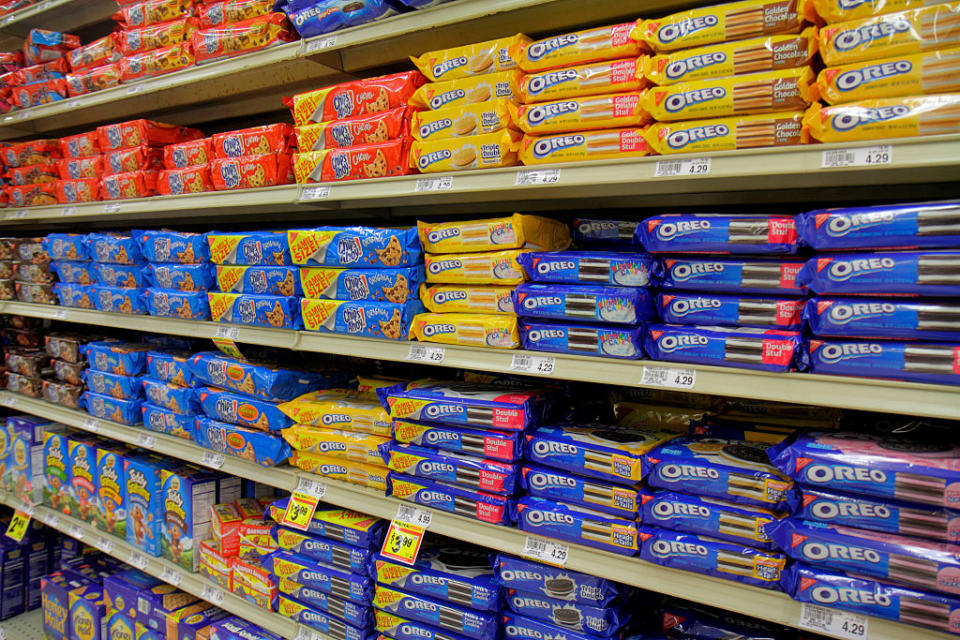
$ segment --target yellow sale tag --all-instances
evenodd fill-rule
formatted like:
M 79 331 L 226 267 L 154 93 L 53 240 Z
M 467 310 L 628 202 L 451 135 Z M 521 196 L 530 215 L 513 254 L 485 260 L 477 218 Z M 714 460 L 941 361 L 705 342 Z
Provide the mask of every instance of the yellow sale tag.
M 31 515 L 17 509 L 6 532 L 6 536 L 18 542 L 21 542 L 29 526 Z
M 398 520 L 393 520 L 390 525 L 381 552 L 383 557 L 410 565 L 414 565 L 420 549 L 425 531 L 424 527 Z
M 245 359 L 239 350 L 235 341 L 229 338 L 217 337 L 213 337 L 212 339 L 221 352 L 228 356 L 243 360 Z
M 319 497 L 310 495 L 299 491 L 294 491 L 289 499 L 288 506 L 283 516 L 281 524 L 295 528 L 302 531 L 307 531 L 312 518 L 320 500 Z

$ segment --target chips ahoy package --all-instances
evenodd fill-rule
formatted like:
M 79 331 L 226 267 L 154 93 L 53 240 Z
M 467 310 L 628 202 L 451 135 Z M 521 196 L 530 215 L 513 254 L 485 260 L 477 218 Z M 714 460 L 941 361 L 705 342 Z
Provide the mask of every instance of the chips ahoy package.
M 319 387 L 330 386 L 327 382 L 329 378 L 326 374 L 275 368 L 227 357 L 217 352 L 200 352 L 189 358 L 187 366 L 197 381 L 213 386 L 232 390 L 267 400 L 288 401 Z
M 150 403 L 178 414 L 187 415 L 194 415 L 199 412 L 199 404 L 197 400 L 195 390 L 191 388 L 178 386 L 168 382 L 144 376 L 137 379 L 142 385 L 144 394 Z
M 797 215 L 798 232 L 804 243 L 819 251 L 854 249 L 919 248 L 952 248 L 960 246 L 960 201 L 937 202 L 894 205 L 883 205 L 815 210 Z
M 196 417 L 193 437 L 199 446 L 240 457 L 263 466 L 274 466 L 280 464 L 290 457 L 290 447 L 281 437 L 268 434 L 263 432 L 221 422 L 205 417 Z
M 399 267 L 413 266 L 421 261 L 421 245 L 416 228 L 401 229 L 360 227 L 321 227 L 313 229 L 291 230 L 286 234 L 294 265 L 364 268 Z
M 283 413 L 274 402 L 256 399 L 245 394 L 236 393 L 208 387 L 195 390 L 195 397 L 203 411 L 206 415 L 214 419 L 264 431 L 278 431 L 294 425 L 294 421 Z
M 80 403 L 92 416 L 107 419 L 124 425 L 136 425 L 142 421 L 141 404 L 140 400 L 124 400 L 109 396 L 88 392 L 83 393 Z
M 155 286 L 162 289 L 182 291 L 186 292 L 195 291 L 207 291 L 215 289 L 216 282 L 215 275 L 215 267 L 207 263 L 201 264 L 148 264 L 148 271 Z
M 209 245 L 205 234 L 188 233 L 169 231 L 142 231 L 139 236 L 141 252 L 144 258 L 150 262 L 188 264 L 202 263 L 210 259 Z
M 299 298 L 293 296 L 281 296 L 207 292 L 211 319 L 216 322 L 290 329 L 301 329 Z
M 759 215 L 731 215 L 669 214 L 650 218 L 638 224 L 636 232 L 638 242 L 648 251 L 656 253 L 701 253 L 706 252 L 740 254 L 792 254 L 797 252 L 798 241 L 794 217 Z
M 215 264 L 248 266 L 255 265 L 291 265 L 290 253 L 287 243 L 287 234 L 283 232 L 220 232 L 214 231 L 206 234 L 210 250 L 210 260 Z
M 128 235 L 100 233 L 89 233 L 86 240 L 90 257 L 95 262 L 132 265 L 143 261 L 140 249 L 139 236 L 140 232 L 135 231 Z

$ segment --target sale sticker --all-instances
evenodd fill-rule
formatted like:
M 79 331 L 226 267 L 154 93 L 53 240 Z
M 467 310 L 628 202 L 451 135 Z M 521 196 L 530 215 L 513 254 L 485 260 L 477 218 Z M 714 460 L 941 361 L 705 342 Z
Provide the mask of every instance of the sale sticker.
M 16 510 L 5 535 L 17 542 L 21 542 L 29 527 L 31 516 L 25 512 L 20 510 Z
M 381 552 L 381 556 L 409 565 L 414 565 L 420 549 L 425 531 L 425 527 L 395 519 L 390 525 Z
M 294 491 L 289 499 L 288 506 L 283 516 L 281 524 L 303 531 L 307 531 L 320 500 L 318 496 L 299 491 Z

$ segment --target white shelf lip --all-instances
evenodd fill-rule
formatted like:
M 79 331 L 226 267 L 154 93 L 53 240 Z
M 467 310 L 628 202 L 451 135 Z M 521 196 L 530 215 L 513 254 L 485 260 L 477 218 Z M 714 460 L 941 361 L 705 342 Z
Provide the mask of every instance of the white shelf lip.
M 6 15 L 0 18 L 0 29 L 8 27 L 14 24 L 21 23 L 33 19 L 46 12 L 61 8 L 78 0 L 40 0 L 34 4 Z
M 510 374 L 513 355 L 520 354 L 554 357 L 555 369 L 552 378 L 575 381 L 640 387 L 644 366 L 688 369 L 695 371 L 696 383 L 690 391 L 711 395 L 728 396 L 951 419 L 960 419 L 960 390 L 955 386 L 926 384 L 880 379 L 819 375 L 803 373 L 780 373 L 670 362 L 622 360 L 561 354 L 440 345 L 444 351 L 443 366 Z M 381 340 L 341 335 L 265 328 L 139 315 L 127 315 L 38 304 L 5 301 L 0 303 L 0 313 L 35 317 L 146 332 L 201 338 L 226 337 L 226 331 L 236 332 L 231 338 L 238 342 L 303 351 L 403 362 L 407 360 L 412 345 L 424 343 Z
M 665 568 L 639 560 L 571 543 L 567 568 L 639 587 L 795 627 L 800 619 L 800 605 L 784 594 L 684 571 Z M 292 491 L 301 477 L 321 481 L 326 485 L 325 502 L 386 519 L 393 519 L 399 505 L 408 503 L 356 485 L 324 478 L 287 467 L 267 469 L 241 459 L 225 456 L 229 462 L 221 470 Z M 502 527 L 428 508 L 432 515 L 430 530 L 436 533 L 514 555 L 520 555 L 528 534 L 512 527 Z M 0 390 L 0 405 L 84 429 L 90 426 L 90 418 L 86 413 Z M 948 639 L 948 635 L 874 618 L 870 622 L 870 640 L 897 640 Z M 156 452 L 202 464 L 201 455 L 208 450 L 188 442 L 157 434 Z M 143 430 L 98 419 L 97 433 L 126 442 L 135 442 Z

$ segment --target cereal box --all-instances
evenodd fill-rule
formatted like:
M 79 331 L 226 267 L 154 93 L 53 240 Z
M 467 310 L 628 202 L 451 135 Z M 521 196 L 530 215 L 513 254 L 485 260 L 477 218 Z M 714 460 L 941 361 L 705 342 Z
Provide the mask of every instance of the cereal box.
M 51 433 L 46 433 L 43 440 L 42 466 L 43 470 L 43 479 L 41 489 L 42 503 L 69 516 L 74 514 L 70 483 L 71 473 L 68 442 L 69 438 L 65 434 Z
M 71 493 L 76 505 L 73 516 L 85 522 L 94 524 L 98 510 L 97 446 L 95 437 L 81 437 L 68 439 L 68 445 L 71 473 L 70 477 Z
M 199 470 L 172 471 L 164 468 L 161 473 L 163 505 L 162 540 L 161 556 L 194 572 L 199 569 L 199 559 L 193 544 L 210 536 L 210 506 L 216 502 L 217 494 L 217 480 L 214 474 Z
M 97 451 L 97 464 L 96 472 L 97 484 L 97 506 L 98 510 L 94 525 L 99 529 L 121 538 L 125 538 L 127 521 L 126 504 L 126 475 L 124 465 L 124 458 L 121 448 L 100 447 Z
M 126 478 L 127 514 L 126 537 L 127 542 L 154 556 L 159 556 L 161 551 L 161 542 L 163 511 L 163 505 L 161 499 L 161 477 L 162 463 L 148 458 L 138 457 L 124 459 L 124 466 Z

